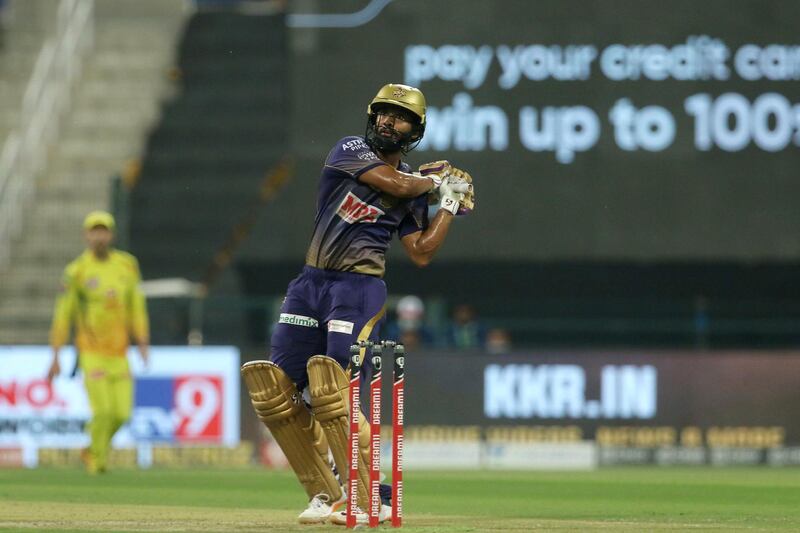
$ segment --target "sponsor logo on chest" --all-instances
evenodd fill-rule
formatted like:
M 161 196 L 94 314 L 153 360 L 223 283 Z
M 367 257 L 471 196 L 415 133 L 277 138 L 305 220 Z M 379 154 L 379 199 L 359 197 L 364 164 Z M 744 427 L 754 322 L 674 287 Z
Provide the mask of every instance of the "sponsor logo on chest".
M 355 139 L 342 144 L 342 149 L 345 151 L 349 150 L 353 151 L 362 150 L 369 150 L 370 148 L 363 139 Z
M 349 192 L 337 210 L 337 214 L 346 222 L 351 224 L 358 223 L 376 223 L 379 217 L 386 213 L 382 210 L 363 201 L 351 192 Z

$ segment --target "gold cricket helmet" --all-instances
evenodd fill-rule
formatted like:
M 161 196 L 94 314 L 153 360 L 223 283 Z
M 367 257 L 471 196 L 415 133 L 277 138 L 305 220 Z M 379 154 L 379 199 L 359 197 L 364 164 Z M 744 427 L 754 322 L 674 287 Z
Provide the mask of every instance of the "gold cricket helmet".
M 380 89 L 367 108 L 368 115 L 372 115 L 375 111 L 374 107 L 383 104 L 388 104 L 401 107 L 409 111 L 419 118 L 420 124 L 424 126 L 426 118 L 426 101 L 422 92 L 417 88 L 401 84 L 387 84 Z

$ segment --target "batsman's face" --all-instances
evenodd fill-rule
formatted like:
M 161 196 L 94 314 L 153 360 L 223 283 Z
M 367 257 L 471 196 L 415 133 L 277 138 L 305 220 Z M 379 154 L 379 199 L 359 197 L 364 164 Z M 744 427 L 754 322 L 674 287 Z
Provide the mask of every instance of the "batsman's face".
M 96 226 L 87 230 L 85 236 L 89 247 L 93 252 L 102 254 L 108 250 L 113 240 L 113 232 L 109 229 L 103 226 Z
M 413 118 L 410 113 L 402 109 L 388 108 L 390 109 L 384 109 L 378 112 L 376 118 L 376 125 L 377 133 L 381 136 L 398 142 L 403 137 L 411 133 L 413 126 L 412 122 Z

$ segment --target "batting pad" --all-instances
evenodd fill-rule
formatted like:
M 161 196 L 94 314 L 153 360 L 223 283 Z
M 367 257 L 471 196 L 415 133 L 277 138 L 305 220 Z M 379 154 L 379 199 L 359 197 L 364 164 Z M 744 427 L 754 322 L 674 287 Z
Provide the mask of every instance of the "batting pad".
M 252 404 L 259 419 L 266 425 L 281 448 L 310 499 L 319 494 L 327 494 L 332 502 L 340 500 L 342 496 L 342 490 L 333 472 L 328 459 L 328 443 L 320 425 L 302 402 L 301 396 L 294 384 L 278 366 L 268 361 L 252 361 L 243 365 L 241 370 Z
M 312 411 L 326 434 L 340 477 L 346 478 L 350 470 L 349 453 L 349 381 L 342 367 L 332 358 L 321 355 L 310 357 L 307 365 Z M 359 426 L 358 503 L 361 509 L 369 509 L 369 495 L 370 435 L 370 427 L 362 413 L 359 413 Z

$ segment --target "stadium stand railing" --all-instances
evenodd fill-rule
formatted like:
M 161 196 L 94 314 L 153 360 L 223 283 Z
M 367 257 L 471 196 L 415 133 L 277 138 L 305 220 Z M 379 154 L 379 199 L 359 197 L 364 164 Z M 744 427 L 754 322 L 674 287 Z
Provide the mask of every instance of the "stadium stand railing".
M 11 242 L 19 236 L 22 230 L 23 212 L 33 202 L 36 175 L 43 170 L 47 152 L 59 129 L 61 120 L 69 110 L 75 81 L 79 78 L 85 53 L 91 48 L 93 31 L 92 22 L 93 0 L 60 0 L 57 9 L 57 21 L 54 33 L 43 45 L 36 61 L 33 73 L 25 91 L 21 107 L 20 127 L 10 133 L 0 154 L 0 269 L 9 263 Z

